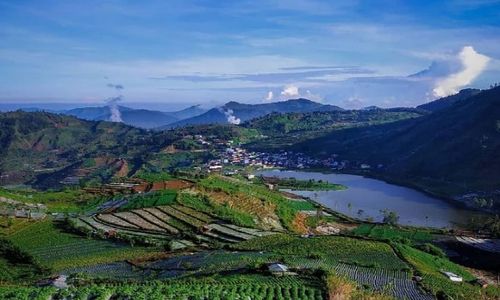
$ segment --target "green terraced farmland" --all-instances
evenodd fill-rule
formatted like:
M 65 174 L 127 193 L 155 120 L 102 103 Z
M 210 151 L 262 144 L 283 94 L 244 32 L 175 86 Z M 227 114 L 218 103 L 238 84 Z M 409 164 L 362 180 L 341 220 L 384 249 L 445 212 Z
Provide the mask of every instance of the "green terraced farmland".
M 132 247 L 127 244 L 101 240 L 88 239 L 80 236 L 64 232 L 60 229 L 50 220 L 43 221 L 34 223 L 10 236 L 9 239 L 17 246 L 33 256 L 44 266 L 57 270 L 69 267 L 73 267 L 133 258 L 140 257 L 156 251 L 156 249 L 140 247 Z

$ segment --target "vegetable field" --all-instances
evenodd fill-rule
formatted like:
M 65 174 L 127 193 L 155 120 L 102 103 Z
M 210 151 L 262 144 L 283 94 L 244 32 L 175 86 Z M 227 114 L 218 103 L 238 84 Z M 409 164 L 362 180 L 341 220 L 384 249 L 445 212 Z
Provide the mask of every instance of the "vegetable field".
M 324 236 L 320 237 L 304 238 L 297 236 L 280 234 L 256 238 L 238 244 L 234 247 L 241 250 L 268 251 L 277 254 L 304 257 L 331 258 L 338 262 L 363 266 L 396 270 L 405 270 L 409 267 L 397 256 L 389 245 L 384 243 L 337 236 Z
M 64 290 L 56 290 L 52 288 L 46 288 L 0 287 L 0 298 L 21 300 L 36 299 L 47 299 L 51 297 L 57 299 L 107 299 L 111 298 L 116 299 L 248 299 L 319 300 L 326 299 L 325 291 L 316 284 L 306 279 L 285 277 L 278 278 L 256 275 L 239 275 L 235 276 L 213 277 L 193 280 L 185 280 L 166 282 L 153 282 L 146 284 L 100 285 L 95 285 Z
M 140 247 L 132 247 L 127 244 L 110 242 L 110 241 L 88 239 L 80 236 L 64 232 L 55 226 L 53 222 L 49 220 L 36 222 L 11 235 L 9 238 L 15 245 L 33 256 L 44 266 L 57 270 L 70 267 L 95 264 L 144 256 L 156 251 L 155 249 Z

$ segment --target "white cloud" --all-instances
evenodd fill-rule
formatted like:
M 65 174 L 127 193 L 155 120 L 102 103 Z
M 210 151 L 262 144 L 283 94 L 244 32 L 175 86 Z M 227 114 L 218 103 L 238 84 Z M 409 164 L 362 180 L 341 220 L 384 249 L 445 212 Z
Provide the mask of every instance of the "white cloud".
M 272 101 L 274 97 L 274 95 L 272 91 L 269 91 L 265 99 L 267 101 Z
M 297 86 L 290 84 L 291 85 L 286 85 L 281 92 L 281 95 L 284 97 L 296 97 L 300 95 L 299 93 L 299 89 Z
M 458 92 L 463 87 L 473 82 L 486 68 L 490 59 L 490 58 L 475 51 L 472 46 L 465 46 L 458 55 L 458 60 L 462 67 L 460 71 L 451 74 L 446 77 L 437 80 L 433 90 L 433 94 L 438 97 L 444 97 Z

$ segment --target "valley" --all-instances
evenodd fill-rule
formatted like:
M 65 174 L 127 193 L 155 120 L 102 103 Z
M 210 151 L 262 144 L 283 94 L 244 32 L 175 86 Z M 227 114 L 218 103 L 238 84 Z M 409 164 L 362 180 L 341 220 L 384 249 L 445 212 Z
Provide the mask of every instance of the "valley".
M 300 100 L 282 103 L 293 106 L 280 113 L 264 110 L 261 115 L 238 124 L 198 124 L 157 131 L 144 130 L 117 123 L 90 121 L 44 112 L 13 112 L 1 114 L 2 172 L 0 231 L 3 245 L 0 269 L 6 270 L 1 277 L 0 296 L 7 299 L 34 299 L 46 297 L 128 299 L 129 295 L 164 295 L 205 298 L 247 294 L 256 299 L 326 299 L 341 287 L 348 287 L 352 297 L 379 299 L 430 299 L 442 297 L 496 299 L 500 293 L 494 279 L 498 266 L 498 224 L 494 214 L 499 202 L 487 182 L 496 178 L 495 161 L 489 156 L 496 146 L 496 133 L 485 127 L 490 138 L 484 143 L 480 154 L 462 159 L 463 165 L 473 165 L 477 159 L 488 159 L 491 164 L 487 181 L 467 180 L 470 189 L 436 189 L 432 173 L 426 173 L 427 181 L 415 180 L 410 168 L 404 176 L 398 176 L 398 166 L 415 157 L 405 137 L 420 136 L 421 127 L 449 115 L 472 118 L 462 107 L 478 101 L 489 108 L 496 103 L 498 88 L 473 94 L 472 99 L 458 100 L 435 112 L 408 108 L 388 109 L 344 110 Z M 384 143 L 402 143 L 396 162 L 384 157 Z M 312 105 L 311 111 L 295 112 L 295 105 Z M 425 193 L 372 178 L 379 178 L 429 192 Z M 454 173 L 442 181 L 458 184 Z M 232 103 L 235 116 L 239 109 L 254 109 Z M 459 278 L 461 283 L 452 282 L 449 274 Z M 436 139 L 438 149 L 444 140 Z M 462 173 L 473 174 L 474 168 Z

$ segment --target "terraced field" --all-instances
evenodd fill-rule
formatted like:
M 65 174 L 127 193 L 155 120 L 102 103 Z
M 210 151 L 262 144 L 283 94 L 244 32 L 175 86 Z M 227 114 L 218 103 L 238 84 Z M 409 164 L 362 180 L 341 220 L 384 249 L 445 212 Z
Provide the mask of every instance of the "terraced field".
M 112 231 L 124 234 L 147 237 L 158 239 L 167 239 L 176 237 L 184 233 L 188 233 L 199 236 L 201 240 L 215 240 L 228 243 L 234 243 L 273 233 L 255 229 L 242 227 L 227 223 L 210 215 L 182 205 L 171 205 L 137 209 L 126 212 L 122 212 L 109 214 L 100 214 L 90 217 L 81 217 L 75 221 L 81 226 L 85 226 L 91 230 L 110 233 Z
M 56 227 L 54 223 L 50 220 L 35 222 L 10 236 L 9 239 L 17 246 L 33 256 L 44 266 L 57 270 L 69 267 L 90 265 L 145 256 L 156 252 L 159 250 L 154 248 L 134 247 L 124 243 L 118 243 L 107 241 L 90 239 L 67 233 Z

